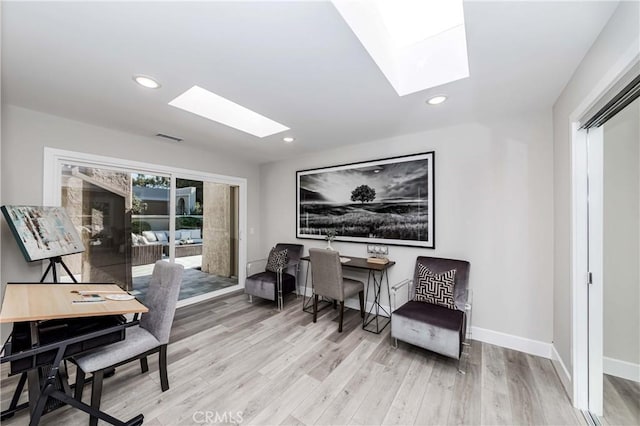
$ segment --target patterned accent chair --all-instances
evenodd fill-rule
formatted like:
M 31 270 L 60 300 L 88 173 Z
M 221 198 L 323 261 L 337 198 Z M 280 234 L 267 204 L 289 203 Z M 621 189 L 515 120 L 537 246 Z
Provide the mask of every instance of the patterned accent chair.
M 265 269 L 269 259 L 263 259 L 252 261 L 247 263 L 247 270 L 245 284 L 245 293 L 249 295 L 249 299 L 252 303 L 254 296 L 269 300 L 276 301 L 279 310 L 283 309 L 284 303 L 283 299 L 285 295 L 295 291 L 297 293 L 299 262 L 303 252 L 303 245 L 297 244 L 278 243 L 275 247 L 275 251 L 287 250 L 287 256 L 288 260 L 286 265 L 275 272 Z
M 417 260 L 413 280 L 408 279 L 393 286 L 392 291 L 395 309 L 392 313 L 391 324 L 391 334 L 397 348 L 397 339 L 461 361 L 466 336 L 467 320 L 471 310 L 468 285 L 470 265 L 468 261 L 420 256 Z M 437 304 L 416 300 L 416 288 L 419 281 L 421 272 L 424 276 L 425 267 L 434 274 L 444 277 L 452 276 L 446 272 L 456 269 L 453 287 L 453 309 Z M 397 299 L 400 289 L 407 288 L 407 302 L 397 308 Z M 460 368 L 459 362 L 459 371 L 465 373 Z

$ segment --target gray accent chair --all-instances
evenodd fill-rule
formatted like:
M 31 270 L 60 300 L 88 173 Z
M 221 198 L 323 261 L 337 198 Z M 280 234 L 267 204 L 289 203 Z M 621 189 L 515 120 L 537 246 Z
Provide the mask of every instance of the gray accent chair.
M 417 257 L 413 280 L 406 280 L 392 287 L 395 307 L 399 291 L 406 286 L 407 290 L 407 302 L 393 311 L 391 319 L 391 335 L 397 347 L 397 339 L 461 361 L 466 335 L 467 317 L 471 309 L 468 286 L 470 263 L 462 260 L 427 257 Z M 416 301 L 415 296 L 419 264 L 424 265 L 435 273 L 442 273 L 456 268 L 453 297 L 456 309 L 451 309 L 438 305 Z
M 310 248 L 309 252 L 311 264 L 312 276 L 314 291 L 313 314 L 313 323 L 317 322 L 318 300 L 319 296 L 327 297 L 340 303 L 339 326 L 338 332 L 342 332 L 343 327 L 344 305 L 344 300 L 349 297 L 358 294 L 359 296 L 361 317 L 364 318 L 364 284 L 363 282 L 343 277 L 339 253 L 334 250 Z
M 74 358 L 73 362 L 78 366 L 76 377 L 75 393 L 74 397 L 78 400 L 82 400 L 82 395 L 86 373 L 92 373 L 93 377 L 92 383 L 91 406 L 99 410 L 102 390 L 102 384 L 105 371 L 139 359 L 143 374 L 148 371 L 148 365 L 147 356 L 159 352 L 159 369 L 162 392 L 169 389 L 167 369 L 167 347 L 180 289 L 184 267 L 179 264 L 173 264 L 163 261 L 157 261 L 154 267 L 145 303 L 150 312 L 141 315 L 139 325 L 127 328 L 126 337 L 123 341 L 102 347 L 85 355 Z M 90 425 L 96 425 L 98 418 L 90 417 Z
M 288 262 L 285 267 L 275 272 L 264 270 L 268 259 L 263 259 L 252 261 L 247 263 L 247 271 L 245 283 L 245 293 L 249 295 L 249 299 L 252 303 L 254 296 L 273 301 L 275 301 L 279 310 L 282 310 L 284 306 L 283 296 L 295 291 L 298 295 L 298 275 L 300 259 L 302 256 L 304 246 L 300 244 L 278 243 L 274 248 L 279 251 L 287 249 Z

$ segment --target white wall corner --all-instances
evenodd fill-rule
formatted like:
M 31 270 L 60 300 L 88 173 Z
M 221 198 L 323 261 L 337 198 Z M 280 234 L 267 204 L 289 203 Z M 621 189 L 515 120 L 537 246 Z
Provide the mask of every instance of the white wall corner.
M 552 359 L 552 344 L 517 336 L 478 327 L 472 325 L 471 329 L 472 333 L 472 339 L 502 347 L 549 359 Z
M 603 357 L 603 372 L 606 374 L 637 382 L 640 382 L 640 364 L 636 364 L 612 358 L 607 357 Z
M 573 391 L 571 375 L 570 373 L 556 349 L 555 345 L 552 344 L 552 356 L 551 360 L 554 367 L 568 396 L 572 400 L 572 395 Z

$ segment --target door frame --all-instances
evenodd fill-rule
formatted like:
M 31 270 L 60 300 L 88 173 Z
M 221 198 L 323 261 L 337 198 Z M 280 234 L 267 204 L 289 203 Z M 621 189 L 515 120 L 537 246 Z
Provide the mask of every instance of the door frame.
M 581 122 L 591 117 L 584 117 L 592 107 L 607 95 L 614 85 L 633 67 L 640 63 L 640 54 L 632 48 L 618 62 L 612 65 L 593 89 L 580 103 L 570 116 L 571 140 L 571 271 L 572 305 L 572 400 L 575 407 L 584 410 L 588 410 L 597 415 L 602 415 L 603 397 L 602 380 L 603 332 L 602 251 L 602 181 L 597 182 L 602 176 L 603 161 L 602 152 L 602 133 L 591 131 L 589 136 L 586 130 L 580 128 Z M 592 226 L 591 232 L 599 239 L 599 247 L 589 247 L 589 226 Z M 593 176 L 594 182 L 589 181 L 589 166 L 600 171 L 600 177 Z M 589 189 L 596 190 L 596 196 L 600 184 L 599 200 L 590 198 Z M 589 200 L 595 209 L 596 217 L 589 218 Z M 587 284 L 589 280 L 588 272 L 592 272 L 592 285 Z M 589 271 L 590 260 L 595 270 Z M 590 154 L 592 163 L 588 164 Z
M 184 306 L 244 288 L 246 271 L 243 266 L 247 260 L 247 243 L 245 238 L 247 225 L 247 178 L 234 177 L 187 169 L 91 154 L 45 147 L 44 152 L 43 177 L 43 205 L 61 206 L 61 181 L 62 164 L 66 162 L 76 163 L 92 167 L 97 167 L 122 171 L 132 171 L 136 173 L 145 173 L 169 177 L 171 181 L 170 192 L 170 211 L 175 213 L 175 177 L 233 185 L 239 187 L 239 195 L 238 230 L 239 234 L 238 257 L 238 285 L 229 287 L 215 292 L 183 300 L 178 302 L 178 307 Z M 170 259 L 174 259 L 175 248 L 170 244 Z M 170 221 L 170 233 L 175 231 L 175 221 Z

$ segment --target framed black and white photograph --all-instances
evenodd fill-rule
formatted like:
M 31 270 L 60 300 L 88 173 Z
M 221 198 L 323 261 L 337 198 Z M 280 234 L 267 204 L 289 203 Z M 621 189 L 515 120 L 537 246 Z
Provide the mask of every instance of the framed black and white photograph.
M 297 238 L 324 239 L 330 236 L 336 241 L 360 242 L 435 248 L 434 197 L 434 151 L 413 155 L 300 171 L 296 172 L 297 188 Z

